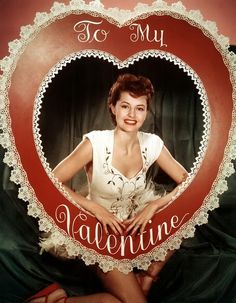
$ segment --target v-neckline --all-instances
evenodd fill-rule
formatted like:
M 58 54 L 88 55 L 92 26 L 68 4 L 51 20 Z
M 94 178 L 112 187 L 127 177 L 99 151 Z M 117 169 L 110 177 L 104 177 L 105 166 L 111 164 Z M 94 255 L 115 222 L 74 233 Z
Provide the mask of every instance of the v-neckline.
M 111 152 L 110 163 L 109 163 L 113 170 L 114 170 L 123 177 L 127 180 L 130 181 L 138 177 L 142 172 L 144 168 L 144 160 L 142 150 L 142 140 L 140 134 L 140 132 L 137 133 L 137 135 L 139 143 L 139 147 L 142 160 L 142 167 L 133 177 L 129 177 L 125 176 L 122 172 L 115 167 L 114 167 L 112 163 L 113 161 L 113 157 L 114 145 L 115 141 L 114 143 L 115 137 L 114 135 L 115 133 L 113 129 L 111 132 L 111 137 L 112 137 L 110 141 L 111 143 Z

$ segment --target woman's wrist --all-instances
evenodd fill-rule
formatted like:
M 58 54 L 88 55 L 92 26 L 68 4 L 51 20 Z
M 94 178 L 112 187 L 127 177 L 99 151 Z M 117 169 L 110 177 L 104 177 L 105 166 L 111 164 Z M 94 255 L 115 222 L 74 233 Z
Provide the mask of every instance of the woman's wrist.
M 163 196 L 158 199 L 153 201 L 154 205 L 155 205 L 156 209 L 157 210 L 165 206 L 171 202 L 173 201 L 177 191 L 175 188 L 173 191 L 169 193 L 164 196 Z

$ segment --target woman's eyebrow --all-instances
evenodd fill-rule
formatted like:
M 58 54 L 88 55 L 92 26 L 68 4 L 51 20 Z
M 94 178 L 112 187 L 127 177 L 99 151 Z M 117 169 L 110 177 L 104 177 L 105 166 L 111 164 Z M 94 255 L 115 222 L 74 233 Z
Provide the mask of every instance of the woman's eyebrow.
M 124 103 L 130 105 L 130 103 L 128 101 L 120 100 L 119 99 L 120 103 Z M 142 104 L 137 104 L 134 106 L 140 106 L 145 107 L 145 105 L 141 103 Z

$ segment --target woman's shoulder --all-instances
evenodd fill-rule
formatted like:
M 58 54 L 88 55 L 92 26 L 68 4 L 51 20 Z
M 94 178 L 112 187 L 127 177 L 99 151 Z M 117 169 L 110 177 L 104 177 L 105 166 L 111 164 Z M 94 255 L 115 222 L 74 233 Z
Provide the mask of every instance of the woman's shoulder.
M 163 142 L 161 138 L 159 138 L 161 137 L 153 133 L 145 132 L 140 132 L 140 135 L 143 142 L 150 142 L 150 143 L 154 141 L 155 142 Z
M 83 138 L 87 138 L 91 140 L 91 139 L 94 140 L 100 140 L 104 139 L 104 140 L 108 139 L 112 132 L 112 130 L 94 130 L 84 135 Z
M 148 158 L 149 159 L 151 164 L 158 158 L 164 145 L 163 141 L 158 135 L 151 133 L 142 132 L 141 135 L 141 142 L 142 148 L 144 148 L 146 150 Z

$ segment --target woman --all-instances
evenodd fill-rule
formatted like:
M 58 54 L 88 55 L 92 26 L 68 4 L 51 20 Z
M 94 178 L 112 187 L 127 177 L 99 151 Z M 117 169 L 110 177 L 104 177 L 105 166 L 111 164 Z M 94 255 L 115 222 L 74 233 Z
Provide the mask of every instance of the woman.
M 133 234 L 144 231 L 147 224 L 156 212 L 171 202 L 178 188 L 163 196 L 156 195 L 152 183 L 147 181 L 146 174 L 149 167 L 154 163 L 160 166 L 178 185 L 187 178 L 187 172 L 171 155 L 161 140 L 157 135 L 141 132 L 140 130 L 146 118 L 154 91 L 150 80 L 144 77 L 130 74 L 120 75 L 111 88 L 108 99 L 108 107 L 115 126 L 115 130 L 94 131 L 85 135 L 82 141 L 69 156 L 56 166 L 54 170 L 55 177 L 60 181 L 71 196 L 81 207 L 93 214 L 102 225 L 106 233 L 112 232 L 116 234 L 128 233 Z M 157 275 L 173 252 L 169 252 L 164 262 L 153 262 L 147 272 L 136 275 L 132 272 L 126 275 L 116 269 L 104 274 L 100 269 L 96 267 L 96 272 L 103 284 L 106 292 L 82 297 L 67 298 L 64 291 L 54 284 L 32 298 L 28 302 L 86 303 L 103 302 L 126 303 L 130 302 L 143 303 L 147 302 L 146 295 Z M 69 188 L 64 184 L 84 167 L 87 175 L 89 190 L 88 196 L 84 197 Z

